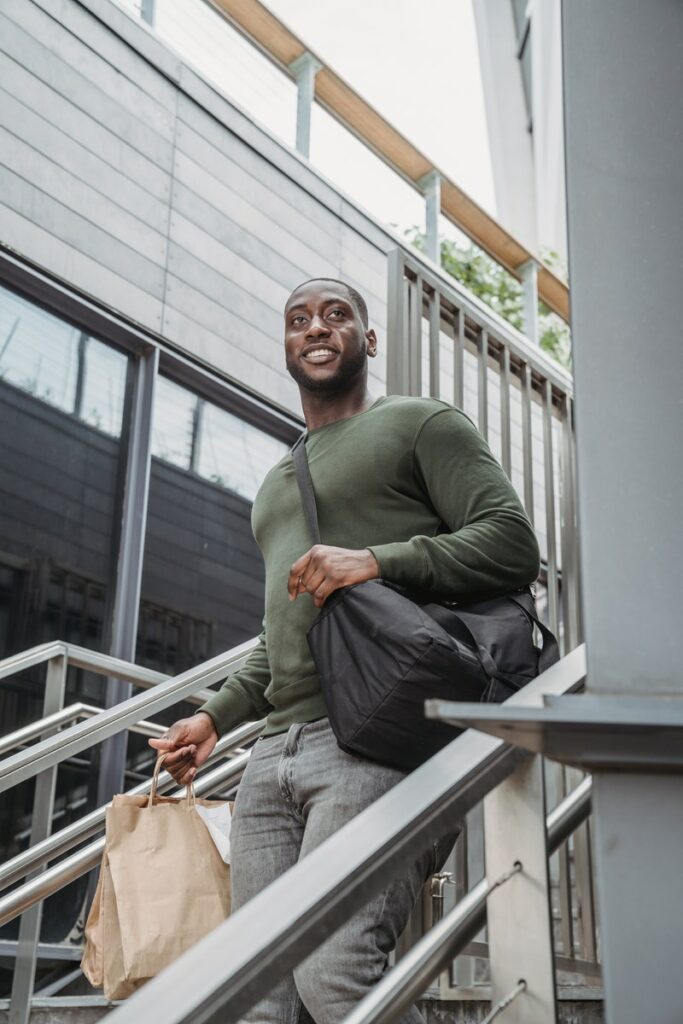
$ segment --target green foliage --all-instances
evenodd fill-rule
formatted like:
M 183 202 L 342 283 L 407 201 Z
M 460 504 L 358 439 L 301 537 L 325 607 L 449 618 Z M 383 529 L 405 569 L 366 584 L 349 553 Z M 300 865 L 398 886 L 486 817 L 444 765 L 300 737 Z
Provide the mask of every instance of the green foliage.
M 522 330 L 523 301 L 521 284 L 482 250 L 472 244 L 460 245 L 453 240 L 442 239 L 440 244 L 442 268 L 475 294 L 516 328 Z M 566 369 L 571 369 L 571 345 L 569 327 L 541 301 L 539 304 L 540 346 Z M 406 232 L 411 243 L 417 248 L 424 252 L 425 236 L 416 227 Z M 549 252 L 543 256 L 544 260 L 559 276 L 563 276 L 560 260 L 556 253 Z

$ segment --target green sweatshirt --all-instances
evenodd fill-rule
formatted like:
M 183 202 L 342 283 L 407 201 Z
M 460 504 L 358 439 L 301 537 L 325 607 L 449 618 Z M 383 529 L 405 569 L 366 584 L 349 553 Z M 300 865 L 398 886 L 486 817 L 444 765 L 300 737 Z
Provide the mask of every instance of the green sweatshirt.
M 463 601 L 500 594 L 535 580 L 540 566 L 536 537 L 514 489 L 478 431 L 461 411 L 433 398 L 380 397 L 366 412 L 308 431 L 307 451 L 318 508 L 322 543 L 352 549 L 370 548 L 378 561 L 381 578 L 439 597 Z M 267 475 L 253 503 L 252 528 L 264 558 L 266 585 L 264 629 L 257 647 L 246 662 L 201 709 L 213 718 L 220 736 L 242 722 L 267 716 L 266 735 L 284 731 L 293 723 L 313 721 L 328 714 L 305 634 L 319 612 L 308 593 L 289 601 L 286 585 L 291 564 L 313 545 L 304 519 L 291 456 L 289 452 Z

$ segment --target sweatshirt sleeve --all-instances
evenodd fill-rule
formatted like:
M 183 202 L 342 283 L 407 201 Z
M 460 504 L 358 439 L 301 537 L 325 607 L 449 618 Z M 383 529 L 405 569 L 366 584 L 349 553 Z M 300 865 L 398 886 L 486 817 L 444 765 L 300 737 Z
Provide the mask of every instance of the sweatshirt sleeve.
M 258 644 L 245 662 L 242 668 L 227 678 L 218 692 L 197 709 L 207 713 L 212 719 L 220 737 L 246 721 L 256 721 L 266 716 L 272 708 L 264 695 L 271 678 L 264 630 L 258 638 Z
M 441 532 L 434 536 L 416 536 L 405 542 L 391 543 L 370 547 L 379 565 L 381 577 L 409 588 L 456 600 L 472 600 L 500 595 L 536 580 L 539 569 L 539 548 L 534 532 L 515 490 L 483 438 L 465 414 L 452 407 L 445 407 L 431 415 L 418 432 L 413 449 L 413 473 L 443 524 Z

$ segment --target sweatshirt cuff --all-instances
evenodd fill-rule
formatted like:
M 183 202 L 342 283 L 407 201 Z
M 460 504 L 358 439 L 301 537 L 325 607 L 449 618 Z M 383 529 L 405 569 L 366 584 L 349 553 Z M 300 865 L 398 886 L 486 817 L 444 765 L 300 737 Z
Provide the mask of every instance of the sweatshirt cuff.
M 380 577 L 390 582 L 406 587 L 419 589 L 429 587 L 429 570 L 425 556 L 416 539 L 405 542 L 396 542 L 368 547 L 374 556 L 378 564 Z
M 224 735 L 245 722 L 257 720 L 260 716 L 255 715 L 251 701 L 243 691 L 227 683 L 211 698 L 197 709 L 196 713 L 205 712 L 213 721 L 219 737 Z

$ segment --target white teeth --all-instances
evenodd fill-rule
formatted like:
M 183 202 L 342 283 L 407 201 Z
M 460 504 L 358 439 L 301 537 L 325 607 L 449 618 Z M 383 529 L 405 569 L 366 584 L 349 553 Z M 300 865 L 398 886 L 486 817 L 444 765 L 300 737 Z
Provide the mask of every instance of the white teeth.
M 315 358 L 319 357 L 324 356 L 334 355 L 335 353 L 330 350 L 326 349 L 321 349 L 319 350 L 313 350 L 305 354 L 305 358 Z

